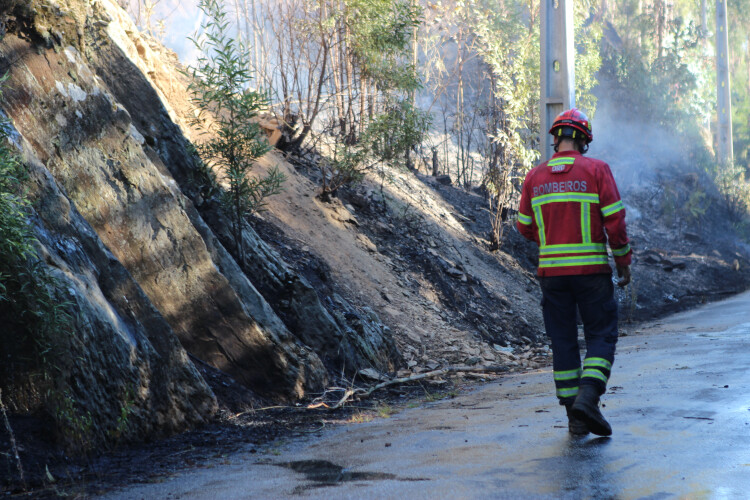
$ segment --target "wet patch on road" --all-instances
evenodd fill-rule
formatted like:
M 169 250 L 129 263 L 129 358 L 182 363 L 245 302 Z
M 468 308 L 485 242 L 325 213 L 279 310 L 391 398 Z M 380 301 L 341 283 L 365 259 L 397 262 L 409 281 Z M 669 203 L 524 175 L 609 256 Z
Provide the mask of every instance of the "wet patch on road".
M 706 420 L 713 421 L 716 414 L 716 411 L 707 411 L 687 410 L 676 410 L 670 413 L 670 416 L 675 417 L 680 417 L 686 419 Z
M 729 387 L 719 387 L 715 386 L 713 387 L 704 389 L 694 392 L 690 399 L 710 403 L 718 402 L 724 400 L 731 398 L 734 395 L 728 391 L 723 390 Z
M 305 478 L 313 483 L 312 485 L 297 486 L 294 491 L 295 494 L 300 494 L 309 488 L 313 488 L 333 486 L 349 482 L 380 480 L 413 481 L 426 481 L 429 479 L 423 478 L 406 478 L 400 477 L 394 474 L 377 472 L 362 472 L 352 471 L 328 461 L 322 460 L 302 460 L 298 461 L 275 463 L 269 463 L 269 465 L 274 465 L 286 468 L 305 475 Z

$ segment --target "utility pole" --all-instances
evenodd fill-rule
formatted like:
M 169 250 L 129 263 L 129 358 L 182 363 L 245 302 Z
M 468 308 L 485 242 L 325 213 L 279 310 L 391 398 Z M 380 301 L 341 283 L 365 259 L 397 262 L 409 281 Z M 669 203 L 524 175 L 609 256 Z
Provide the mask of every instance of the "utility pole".
M 575 82 L 573 32 L 574 28 L 573 15 L 573 0 L 541 0 L 541 73 L 540 126 L 540 148 L 541 160 L 545 161 L 551 157 L 554 151 L 551 145 L 551 139 L 548 132 L 556 116 L 564 110 L 572 108 L 575 103 Z
M 727 5 L 726 0 L 716 0 L 716 59 L 717 81 L 717 111 L 718 115 L 717 132 L 717 159 L 722 163 L 727 164 L 733 162 L 733 152 L 731 110 L 731 94 L 728 51 L 729 47 L 728 40 Z

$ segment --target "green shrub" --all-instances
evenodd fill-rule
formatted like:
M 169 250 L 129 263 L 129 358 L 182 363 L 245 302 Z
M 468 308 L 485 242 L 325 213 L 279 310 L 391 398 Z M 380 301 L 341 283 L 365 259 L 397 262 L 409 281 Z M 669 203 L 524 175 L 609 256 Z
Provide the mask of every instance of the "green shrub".
M 25 186 L 29 174 L 9 143 L 10 126 L 6 120 L 0 120 L 0 320 L 3 324 L 0 334 L 0 352 L 7 356 L 0 365 L 0 373 L 5 381 L 16 380 L 36 374 L 49 377 L 53 367 L 51 361 L 58 336 L 69 333 L 71 321 L 66 300 L 60 297 L 60 285 L 47 273 L 47 267 L 39 258 L 35 244 L 34 234 L 29 215 L 31 206 Z
M 332 158 L 324 158 L 318 163 L 321 174 L 321 199 L 326 200 L 342 186 L 359 182 L 367 172 L 379 165 L 380 167 L 377 172 L 381 179 L 381 190 L 389 172 L 383 168 L 386 164 L 400 166 L 400 162 L 405 159 L 406 153 L 422 142 L 424 136 L 430 125 L 429 114 L 414 107 L 406 100 L 394 99 L 387 104 L 383 113 L 375 116 L 361 136 L 358 144 L 352 145 L 345 141 L 339 142 L 334 146 Z
M 189 89 L 193 103 L 199 108 L 200 114 L 195 123 L 208 139 L 196 145 L 196 149 L 206 165 L 219 171 L 229 186 L 222 199 L 224 206 L 231 216 L 233 236 L 239 262 L 244 263 L 245 255 L 242 237 L 242 227 L 247 216 L 263 208 L 267 197 L 280 192 L 284 177 L 275 167 L 264 177 L 250 175 L 255 161 L 269 151 L 270 147 L 257 121 L 258 113 L 267 107 L 267 96 L 250 88 L 252 77 L 247 65 L 249 51 L 245 45 L 230 36 L 230 24 L 221 3 L 216 0 L 201 0 L 199 7 L 206 16 L 206 20 L 202 27 L 203 33 L 191 40 L 201 54 L 195 67 L 190 67 L 187 73 L 192 79 Z
M 713 171 L 714 179 L 722 198 L 725 207 L 729 214 L 732 223 L 737 223 L 747 218 L 750 205 L 750 186 L 745 177 L 746 175 L 744 167 L 736 163 L 730 163 L 715 166 Z

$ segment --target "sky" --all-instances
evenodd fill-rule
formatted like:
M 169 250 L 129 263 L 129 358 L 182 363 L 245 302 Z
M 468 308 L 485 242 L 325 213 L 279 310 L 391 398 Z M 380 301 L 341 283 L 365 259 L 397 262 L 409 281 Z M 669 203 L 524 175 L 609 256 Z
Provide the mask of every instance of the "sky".
M 129 0 L 129 12 L 138 23 L 138 4 L 144 5 L 146 2 L 155 3 L 151 24 L 154 30 L 158 30 L 157 21 L 164 20 L 162 36 L 157 36 L 165 45 L 176 52 L 182 62 L 187 63 L 195 62 L 197 52 L 189 38 L 197 31 L 204 19 L 204 15 L 197 6 L 199 0 Z M 139 25 L 142 29 L 146 27 L 145 15 L 141 9 L 141 21 Z

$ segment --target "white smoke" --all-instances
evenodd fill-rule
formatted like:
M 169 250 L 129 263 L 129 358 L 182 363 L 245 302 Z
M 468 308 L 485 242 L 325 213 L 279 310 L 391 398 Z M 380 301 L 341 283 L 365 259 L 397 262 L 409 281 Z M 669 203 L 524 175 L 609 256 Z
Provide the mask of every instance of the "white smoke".
M 602 160 L 609 164 L 618 183 L 623 188 L 635 185 L 641 185 L 654 180 L 659 174 L 672 169 L 685 167 L 689 165 L 688 153 L 684 143 L 684 138 L 679 137 L 674 131 L 645 121 L 623 109 L 600 89 L 600 95 L 595 117 L 592 121 L 594 140 L 591 144 L 588 155 Z

